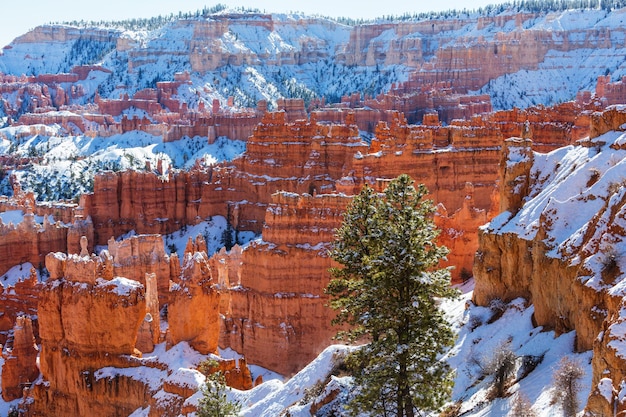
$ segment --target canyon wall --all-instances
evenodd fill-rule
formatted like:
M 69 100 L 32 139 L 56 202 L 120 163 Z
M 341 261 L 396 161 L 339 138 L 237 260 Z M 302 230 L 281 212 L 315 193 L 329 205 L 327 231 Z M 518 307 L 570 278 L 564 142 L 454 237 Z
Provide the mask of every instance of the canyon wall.
M 304 195 L 282 192 L 274 195 L 267 210 L 262 240 L 254 242 L 232 258 L 223 252 L 215 255 L 215 262 L 224 265 L 217 272 L 219 281 L 230 283 L 229 300 L 222 308 L 224 320 L 219 344 L 224 347 L 228 346 L 245 355 L 248 361 L 276 371 L 284 375 L 293 375 L 319 354 L 320 350 L 329 345 L 337 330 L 328 325 L 335 314 L 326 306 L 328 299 L 324 292 L 330 278 L 327 269 L 333 265 L 327 254 L 336 227 L 341 223 L 342 214 L 351 198 L 343 195 Z
M 340 209 L 347 204 L 342 195 L 355 195 L 366 182 L 381 191 L 387 180 L 405 172 L 426 185 L 439 209 L 435 220 L 442 230 L 439 242 L 452 248 L 448 263 L 455 266 L 452 277 L 457 281 L 468 278 L 479 241 L 477 227 L 497 214 L 500 198 L 497 192 L 498 172 L 503 138 L 517 134 L 533 137 L 532 149 L 546 150 L 569 144 L 590 131 L 588 124 L 592 118 L 598 126 L 603 119 L 589 114 L 582 103 L 568 103 L 549 109 L 510 110 L 443 126 L 436 115 L 425 115 L 421 125 L 409 125 L 401 113 L 388 112 L 389 121 L 376 123 L 375 136 L 369 145 L 360 138 L 355 110 L 341 109 L 343 125 L 321 120 L 323 113 L 314 113 L 310 120 L 296 118 L 303 106 L 294 104 L 289 111 L 266 113 L 248 140 L 246 153 L 230 163 L 184 172 L 171 171 L 165 176 L 150 172 L 101 173 L 95 178 L 93 194 L 84 195 L 79 206 L 73 208 L 76 226 L 88 222 L 89 228 L 71 227 L 63 239 L 64 251 L 81 253 L 80 238 L 85 234 L 89 245 L 108 245 L 114 276 L 121 276 L 146 284 L 146 275 L 155 275 L 159 308 L 170 303 L 185 306 L 185 294 L 196 291 L 219 305 L 225 318 L 220 332 L 212 334 L 189 328 L 171 332 L 171 345 L 185 339 L 204 352 L 213 352 L 217 342 L 245 354 L 253 363 L 291 374 L 312 359 L 335 331 L 328 326 L 330 312 L 324 306 L 323 287 L 327 284 L 329 262 L 324 253 L 332 239 L 331 230 L 341 224 Z M 165 254 L 159 236 L 134 237 L 119 243 L 111 240 L 132 230 L 140 234 L 167 234 L 215 215 L 225 216 L 236 230 L 262 233 L 263 238 L 240 252 L 221 253 L 224 264 L 214 261 L 201 261 L 222 286 L 235 288 L 216 298 L 190 282 L 179 291 L 170 291 L 170 282 L 179 282 L 180 266 Z M 157 332 L 146 329 L 141 342 L 153 347 Z M 189 306 L 180 308 L 180 325 L 200 319 L 186 316 Z M 12 329 L 18 310 L 7 315 L 5 333 Z M 303 279 L 294 289 L 293 264 Z M 197 324 L 202 330 L 216 327 L 211 321 Z M 312 346 L 309 334 L 316 334 L 321 346 Z M 271 284 L 258 277 L 258 270 L 271 277 Z M 36 250 L 37 256 L 59 249 Z M 288 359 L 277 359 L 276 352 L 284 352 Z M 280 197 L 273 196 L 279 191 L 291 192 Z M 29 292 L 25 292 L 24 305 L 28 303 Z M 325 218 L 326 209 L 333 213 Z
M 506 142 L 501 165 L 500 207 L 504 211 L 479 232 L 479 247 L 475 258 L 474 275 L 476 280 L 474 303 L 487 306 L 495 297 L 507 301 L 523 296 L 534 305 L 534 320 L 537 325 L 561 333 L 575 330 L 577 350 L 594 350 L 592 388 L 586 410 L 589 415 L 608 415 L 625 411 L 620 390 L 624 383 L 624 357 L 623 333 L 620 328 L 625 310 L 622 305 L 624 266 L 622 241 L 626 233 L 624 226 L 625 192 L 622 165 L 625 161 L 623 124 L 626 120 L 626 114 L 621 108 L 611 108 L 604 112 L 592 114 L 591 136 L 573 145 L 545 154 L 532 153 L 530 139 L 511 139 Z

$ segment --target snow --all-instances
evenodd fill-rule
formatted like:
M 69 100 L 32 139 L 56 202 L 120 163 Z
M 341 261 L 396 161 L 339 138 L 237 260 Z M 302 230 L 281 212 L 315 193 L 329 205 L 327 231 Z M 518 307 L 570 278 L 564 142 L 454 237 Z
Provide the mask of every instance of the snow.
M 605 398 L 608 403 L 611 403 L 613 398 L 614 389 L 612 384 L 612 380 L 609 378 L 603 378 L 597 383 L 597 388 L 600 394 L 601 395 Z
M 614 221 L 615 227 L 626 227 L 624 210 L 613 217 L 609 207 L 616 207 L 626 194 L 622 184 L 626 183 L 626 152 L 608 146 L 626 144 L 626 134 L 613 131 L 595 139 L 592 147 L 565 147 L 546 154 L 535 154 L 531 173 L 532 191 L 523 208 L 518 213 L 504 212 L 483 228 L 496 233 L 515 233 L 526 239 L 534 239 L 542 221 L 549 222 L 545 243 L 552 247 L 548 256 L 567 257 L 586 249 L 595 255 L 584 258 L 572 256 L 569 261 L 582 264 L 591 274 L 584 283 L 597 289 L 605 285 L 599 278 L 608 247 L 626 254 L 626 243 L 611 233 L 593 232 L 590 227 Z M 457 371 L 452 401 L 462 401 L 464 416 L 504 416 L 509 412 L 514 396 L 484 404 L 490 377 L 480 380 L 480 364 L 506 342 L 518 357 L 542 357 L 536 369 L 509 388 L 511 393 L 524 393 L 540 416 L 558 415 L 558 410 L 550 402 L 551 376 L 562 356 L 578 360 L 586 372 L 579 396 L 580 400 L 591 390 L 591 352 L 573 353 L 575 332 L 557 335 L 532 326 L 533 307 L 520 298 L 506 305 L 502 317 L 492 323 L 493 310 L 471 305 L 471 288 L 465 288 L 461 299 L 443 304 L 460 337 L 445 358 Z M 236 158 L 245 148 L 245 143 L 221 138 L 209 146 L 206 137 L 187 138 L 165 144 L 160 137 L 140 132 L 97 138 L 65 131 L 59 126 L 48 126 L 44 136 L 24 135 L 25 127 L 0 128 L 0 153 L 7 153 L 11 146 L 17 146 L 16 155 L 26 155 L 34 149 L 45 161 L 16 173 L 22 184 L 42 198 L 57 199 L 61 196 L 71 198 L 87 190 L 94 172 L 104 169 L 144 169 L 146 160 L 154 167 L 160 159 L 169 170 L 190 167 L 199 159 L 206 164 Z M 326 58 L 303 65 L 266 65 L 260 60 L 239 68 L 231 66 L 204 74 L 192 73 L 192 84 L 182 86 L 177 95 L 193 107 L 216 98 L 224 103 L 230 94 L 242 105 L 265 97 L 271 105 L 291 87 L 329 97 L 360 89 L 363 84 L 376 81 L 375 91 L 407 78 L 411 69 L 403 66 L 383 66 L 385 78 L 377 78 L 374 68 L 350 68 Z M 548 104 L 571 99 L 579 89 L 595 89 L 595 76 L 608 70 L 614 79 L 626 74 L 625 48 L 577 49 L 569 52 L 548 51 L 545 61 L 533 70 L 526 69 L 497 78 L 477 92 L 492 94 L 495 108 L 525 107 L 537 103 Z M 236 23 L 219 41 L 220 47 L 230 52 L 249 51 L 275 59 L 282 54 L 304 54 L 318 42 L 328 57 L 345 47 L 351 29 L 319 19 L 302 29 L 295 24 L 296 15 L 272 15 L 277 21 L 272 32 L 262 27 Z M 300 403 L 307 389 L 326 379 L 335 355 L 346 353 L 350 348 L 332 345 L 297 375 L 285 382 L 277 375 L 252 365 L 253 375 L 263 375 L 266 382 L 247 392 L 231 390 L 229 396 L 242 402 L 245 416 L 275 416 L 290 408 L 290 415 L 306 415 L 310 405 Z M 129 56 L 127 52 L 102 57 L 103 65 L 127 75 L 129 84 L 138 89 L 157 76 L 170 79 L 174 72 L 191 68 L 185 54 L 176 59 L 150 54 L 155 51 L 185 51 L 193 26 L 174 22 L 156 31 L 114 31 L 117 35 L 130 38 L 157 63 L 153 67 L 136 60 L 145 77 L 140 81 L 137 72 L 127 72 Z M 107 367 L 96 371 L 97 379 L 123 375 L 144 381 L 165 401 L 168 395 L 160 389 L 163 380 L 198 387 L 203 379 L 194 368 L 205 358 L 183 342 L 166 351 L 164 343 L 138 361 L 144 365 L 130 369 Z M 14 43 L 0 58 L 0 71 L 8 73 L 33 73 L 56 72 L 73 44 Z M 558 40 L 563 30 L 621 28 L 626 18 L 626 8 L 609 14 L 602 10 L 565 11 L 523 21 L 525 29 L 550 29 Z M 217 250 L 227 221 L 218 215 L 163 238 L 167 248 L 182 254 L 190 236 L 206 235 L 210 254 Z M 498 33 L 518 30 L 513 20 L 479 29 L 475 20 L 426 43 L 426 57 L 444 42 L 472 36 L 491 39 Z M 108 97 L 116 97 L 121 91 L 114 87 L 121 79 L 108 79 L 104 72 L 94 72 L 81 84 L 89 97 L 100 85 L 111 86 Z M 99 284 L 121 295 L 137 290 L 138 282 L 119 277 Z M 618 322 L 606 330 L 616 338 L 611 344 L 621 356 L 626 353 L 626 325 Z M 21 264 L 0 277 L 0 282 L 7 287 L 28 275 L 32 264 Z M 379 51 L 386 51 L 399 35 L 391 29 L 381 32 L 375 39 Z M 25 216 L 20 210 L 0 213 L 3 223 L 20 223 Z M 618 280 L 607 290 L 613 295 L 626 296 L 626 280 Z M 596 387 L 608 399 L 616 390 L 605 378 Z M 611 30 L 611 43 L 624 45 L 624 32 Z M 581 33 L 571 33 L 568 43 L 582 42 Z M 0 414 L 6 414 L 13 403 L 0 402 Z M 146 113 L 130 108 L 125 115 L 143 117 Z M 147 416 L 150 408 L 136 409 L 132 416 Z M 590 185 L 591 170 L 599 172 L 600 180 Z M 616 259 L 621 270 L 626 270 L 626 259 Z M 424 35 L 410 32 L 404 39 L 419 38 Z M 166 364 L 166 371 L 150 365 L 155 362 Z M 522 154 L 509 164 L 527 161 Z M 277 180 L 267 176 L 259 176 L 260 182 Z M 620 386 L 620 398 L 626 397 L 626 387 Z M 223 351 L 224 355 L 236 357 L 237 352 Z M 6 181 L 0 191 L 9 194 Z M 239 236 L 241 243 L 254 237 Z M 197 403 L 198 393 L 188 401 Z
M 584 284 L 596 290 L 605 290 L 614 295 L 621 296 L 626 295 L 626 283 L 623 276 L 611 283 L 603 282 L 602 272 L 607 264 L 607 258 L 612 255 L 619 270 L 626 271 L 626 259 L 622 256 L 626 251 L 626 245 L 620 233 L 626 226 L 626 208 L 621 204 L 626 195 L 626 190 L 623 186 L 626 181 L 626 151 L 618 147 L 626 140 L 626 133 L 612 131 L 591 140 L 591 146 L 567 146 L 546 154 L 535 153 L 533 166 L 530 173 L 531 188 L 523 206 L 514 216 L 509 212 L 502 213 L 484 227 L 495 233 L 514 233 L 526 240 L 533 239 L 540 227 L 546 234 L 544 241 L 548 249 L 547 256 L 568 260 L 573 265 L 581 265 L 589 275 L 580 278 Z
M 459 338 L 444 359 L 456 370 L 452 402 L 462 401 L 461 413 L 467 417 L 481 416 L 504 417 L 510 411 L 515 395 L 497 399 L 489 403 L 485 402 L 490 383 L 490 377 L 482 378 L 479 363 L 488 359 L 499 346 L 505 341 L 518 358 L 518 368 L 522 357 L 543 357 L 542 361 L 525 378 L 517 380 L 509 389 L 510 394 L 520 393 L 530 400 L 539 417 L 560 415 L 560 410 L 551 403 L 552 375 L 562 357 L 568 357 L 579 362 L 584 371 L 579 398 L 582 404 L 591 387 L 591 352 L 574 353 L 575 331 L 558 336 L 532 325 L 533 308 L 520 298 L 504 305 L 504 312 L 498 320 L 490 321 L 494 313 L 489 308 L 476 306 L 471 303 L 473 284 L 471 279 L 462 288 L 462 296 L 455 300 L 447 300 L 441 305 Z M 327 392 L 334 386 L 345 392 L 353 385 L 349 376 L 328 376 L 338 358 L 348 353 L 353 347 L 334 345 L 323 350 L 317 358 L 291 378 L 283 382 L 280 376 L 252 365 L 253 377 L 263 374 L 264 382 L 248 391 L 227 389 L 228 400 L 239 401 L 242 406 L 241 417 L 274 417 L 288 412 L 292 416 L 308 416 L 312 399 L 308 393 L 321 382 L 329 384 L 320 391 Z M 166 350 L 166 343 L 156 344 L 154 352 L 144 354 L 142 358 L 134 358 L 138 366 L 133 368 L 104 367 L 93 372 L 96 379 L 124 376 L 143 382 L 155 393 L 155 400 L 166 403 L 173 395 L 162 390 L 163 382 L 198 390 L 205 379 L 197 370 L 199 363 L 213 356 L 199 354 L 184 341 Z M 600 381 L 598 387 L 604 396 L 614 391 L 609 381 Z M 241 357 L 236 351 L 220 349 L 220 356 L 227 358 Z M 130 416 L 143 417 L 148 415 L 149 407 L 136 409 Z M 198 392 L 185 401 L 196 406 L 202 394 Z M 6 403 L 0 400 L 0 414 L 16 403 Z M 516 370 L 518 379 L 521 375 L 520 369 Z M 310 402 L 303 401 L 306 396 Z
M 21 210 L 8 210 L 10 211 L 0 212 L 0 219 L 2 223 L 6 225 L 10 225 L 11 223 L 15 226 L 23 222 L 24 218 L 24 212 Z M 44 216 L 34 216 L 33 218 L 35 222 L 39 224 L 43 224 L 44 220 Z M 55 223 L 54 217 L 49 214 L 48 219 L 51 224 Z
M 527 306 L 525 300 L 517 299 L 507 305 L 502 317 L 490 324 L 489 319 L 494 313 L 489 308 L 475 306 L 470 303 L 472 291 L 464 293 L 460 300 L 449 302 L 444 308 L 450 315 L 450 320 L 458 326 L 459 334 L 456 344 L 447 356 L 448 363 L 457 371 L 452 401 L 462 401 L 461 413 L 470 416 L 507 416 L 515 396 L 497 399 L 489 403 L 482 403 L 489 389 L 490 378 L 481 379 L 482 371 L 479 364 L 484 363 L 504 344 L 508 345 L 518 358 L 518 367 L 522 357 L 542 357 L 543 359 L 532 372 L 509 388 L 509 392 L 521 393 L 528 398 L 539 416 L 559 415 L 559 410 L 550 401 L 553 371 L 557 368 L 561 358 L 567 356 L 580 363 L 585 372 L 579 397 L 582 403 L 590 389 L 591 377 L 591 352 L 573 353 L 575 332 L 566 333 L 558 337 L 552 331 L 547 332 L 532 325 L 533 306 Z M 517 378 L 521 376 L 520 369 L 517 369 Z M 466 302 L 470 308 L 463 310 Z
M 164 246 L 167 253 L 170 254 L 176 252 L 182 264 L 184 260 L 184 252 L 189 240 L 201 236 L 205 239 L 207 246 L 207 256 L 211 256 L 223 247 L 223 234 L 227 227 L 227 220 L 222 216 L 216 215 L 195 225 L 185 226 L 177 231 L 167 235 L 163 235 Z M 232 234 L 237 238 L 232 241 L 243 247 L 258 237 L 253 232 L 245 231 Z
M 13 223 L 15 226 L 23 221 L 24 214 L 22 210 L 10 210 L 12 211 L 8 211 L 0 213 L 0 219 L 3 223 L 9 225 L 7 224 Z
M 468 416 L 485 416 L 504 417 L 510 411 L 515 395 L 495 400 L 490 403 L 485 402 L 490 385 L 490 377 L 481 378 L 479 363 L 487 360 L 505 341 L 518 358 L 517 378 L 521 377 L 521 358 L 543 358 L 537 367 L 524 378 L 518 380 L 508 390 L 512 393 L 520 393 L 530 400 L 539 416 L 560 415 L 560 410 L 551 401 L 552 375 L 562 358 L 566 357 L 579 362 L 584 371 L 579 398 L 584 406 L 584 399 L 591 387 L 591 352 L 575 353 L 573 349 L 576 335 L 572 332 L 556 337 L 553 331 L 545 331 L 532 325 L 533 308 L 520 298 L 504 305 L 505 310 L 502 317 L 492 323 L 488 320 L 495 314 L 489 308 L 474 306 L 471 302 L 473 284 L 471 280 L 461 288 L 463 294 L 459 299 L 446 301 L 441 305 L 459 336 L 455 345 L 444 358 L 455 370 L 455 385 L 452 401 L 462 401 L 461 414 Z M 248 417 L 266 417 L 282 415 L 286 412 L 293 416 L 309 416 L 311 402 L 303 402 L 306 393 L 321 381 L 329 383 L 321 392 L 329 390 L 331 386 L 340 386 L 344 392 L 352 385 L 350 377 L 328 376 L 337 355 L 344 355 L 354 348 L 341 345 L 335 345 L 327 348 L 312 362 L 288 381 L 270 380 L 248 391 L 230 390 L 229 399 L 239 401 L 243 407 L 240 415 Z M 199 393 L 187 400 L 191 404 L 197 404 Z
M 311 387 L 317 383 L 325 380 L 334 363 L 334 359 L 340 355 L 344 355 L 352 348 L 342 345 L 332 345 L 324 350 L 317 358 L 285 383 L 276 380 L 268 381 L 248 391 L 235 391 L 232 397 L 244 405 L 241 414 L 250 417 L 266 417 L 277 416 L 288 406 L 304 398 L 306 388 Z
M 15 286 L 16 282 L 22 281 L 29 278 L 31 270 L 33 267 L 32 263 L 27 262 L 12 267 L 0 277 L 0 284 L 6 288 L 10 286 Z M 41 278 L 38 270 L 35 269 L 38 279 L 41 280 Z
M 96 281 L 97 286 L 101 288 L 105 288 L 109 292 L 113 292 L 120 296 L 128 296 L 132 293 L 136 292 L 143 288 L 143 286 L 140 282 L 122 277 L 115 277 L 110 280 L 106 280 L 102 278 L 98 278 Z

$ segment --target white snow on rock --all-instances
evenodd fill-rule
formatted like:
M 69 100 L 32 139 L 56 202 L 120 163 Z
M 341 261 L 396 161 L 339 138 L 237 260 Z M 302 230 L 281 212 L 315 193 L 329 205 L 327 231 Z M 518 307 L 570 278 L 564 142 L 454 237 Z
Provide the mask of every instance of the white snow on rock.
M 100 288 L 105 288 L 109 292 L 113 292 L 120 296 L 128 296 L 132 293 L 139 291 L 144 287 L 140 282 L 122 277 L 114 277 L 112 280 L 106 280 L 99 277 L 96 281 L 96 286 Z

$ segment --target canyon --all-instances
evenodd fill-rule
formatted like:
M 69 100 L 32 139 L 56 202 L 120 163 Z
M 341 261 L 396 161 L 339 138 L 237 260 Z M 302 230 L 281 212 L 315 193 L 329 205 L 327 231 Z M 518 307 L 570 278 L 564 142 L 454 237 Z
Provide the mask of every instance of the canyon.
M 146 416 L 187 415 L 197 407 L 197 390 L 205 378 L 199 368 L 204 358 L 215 358 L 229 385 L 244 391 L 263 382 L 250 363 L 290 378 L 312 361 L 331 343 L 336 332 L 324 289 L 330 280 L 328 251 L 348 203 L 366 184 L 381 192 L 390 179 L 404 173 L 427 186 L 437 207 L 435 222 L 442 231 L 438 241 L 452 250 L 443 266 L 452 266 L 453 283 L 460 284 L 474 277 L 473 305 L 490 306 L 494 299 L 509 303 L 521 297 L 534 306 L 533 323 L 559 335 L 576 330 L 576 351 L 593 351 L 593 381 L 586 407 L 588 413 L 620 412 L 623 384 L 621 262 L 622 178 L 616 173 L 621 161 L 626 97 L 619 39 L 625 37 L 619 11 L 531 12 L 391 22 L 349 26 L 321 18 L 288 19 L 270 14 L 224 12 L 209 16 L 175 20 L 163 26 L 160 37 L 128 31 L 50 25 L 36 28 L 4 48 L 0 60 L 1 175 L 7 195 L 0 197 L 0 214 L 17 216 L 18 222 L 0 222 L 0 276 L 6 280 L 25 265 L 19 280 L 0 286 L 0 342 L 2 346 L 2 394 L 4 401 L 17 401 L 22 415 L 129 415 L 144 408 Z M 32 185 L 77 180 L 78 173 L 62 177 L 58 170 L 73 171 L 73 162 L 95 171 L 90 186 L 59 202 Z M 551 71 L 578 77 L 566 86 L 541 84 L 516 96 L 519 78 Z M 225 140 L 245 142 L 245 151 L 235 157 L 213 162 L 202 156 L 202 147 L 224 144 Z M 218 236 L 186 234 L 186 230 L 219 220 L 226 223 L 220 250 L 210 250 Z M 94 161 L 107 140 L 123 150 L 118 160 Z M 39 59 L 55 44 L 66 45 L 72 56 L 61 54 Z M 595 210 L 566 208 L 572 202 L 593 206 Z M 576 68 L 570 61 L 582 56 L 589 58 Z M 168 243 L 185 235 L 185 245 Z M 143 148 L 159 148 L 150 157 Z M 372 89 L 359 88 L 365 79 Z

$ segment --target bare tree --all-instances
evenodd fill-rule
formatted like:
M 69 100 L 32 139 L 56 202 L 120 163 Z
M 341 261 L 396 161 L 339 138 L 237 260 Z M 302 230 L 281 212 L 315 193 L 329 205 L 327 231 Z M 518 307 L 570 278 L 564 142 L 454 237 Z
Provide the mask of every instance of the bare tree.
M 559 404 L 565 416 L 575 417 L 580 406 L 577 395 L 581 388 L 581 382 L 584 372 L 579 362 L 564 357 L 560 362 L 558 367 L 553 374 L 553 382 L 554 384 L 551 404 Z
M 537 417 L 537 414 L 531 409 L 532 405 L 526 396 L 520 392 L 518 392 L 514 399 L 510 413 L 507 415 L 510 417 Z
M 494 380 L 493 381 L 494 395 L 497 397 L 501 397 L 505 395 L 507 382 L 515 369 L 515 363 L 517 358 L 514 352 L 510 348 L 509 343 L 501 343 L 494 351 L 493 354 L 484 367 L 485 373 L 493 375 Z

